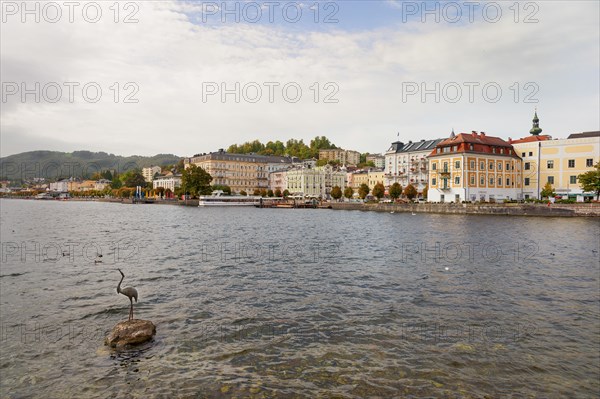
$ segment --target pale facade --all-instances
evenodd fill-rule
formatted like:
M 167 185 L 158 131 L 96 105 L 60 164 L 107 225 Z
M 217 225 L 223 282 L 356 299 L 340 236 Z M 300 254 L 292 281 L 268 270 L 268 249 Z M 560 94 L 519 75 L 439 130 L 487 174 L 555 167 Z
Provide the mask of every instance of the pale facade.
M 167 190 L 168 188 L 171 192 L 175 192 L 175 189 L 181 187 L 182 181 L 181 175 L 169 175 L 165 176 L 157 176 L 153 181 L 153 190 L 161 187 Z
M 67 179 L 63 180 L 62 180 L 55 182 L 53 182 L 49 184 L 49 189 L 50 191 L 61 192 L 65 192 L 69 191 L 69 184 L 71 181 Z
M 510 141 L 516 152 L 523 160 L 523 194 L 525 198 L 541 199 L 541 192 L 547 182 L 551 184 L 556 194 L 564 197 L 582 195 L 593 197 L 594 193 L 584 193 L 578 181 L 577 176 L 593 169 L 594 165 L 600 162 L 600 132 L 586 132 L 588 133 L 572 134 L 566 139 L 558 139 L 552 140 L 550 136 L 532 136 L 519 140 Z
M 432 151 L 443 139 L 438 139 L 434 140 L 423 140 L 416 142 L 409 141 L 406 145 L 401 141 L 394 142 L 385 155 L 385 179 L 384 184 L 388 189 L 393 183 L 398 183 L 404 188 L 412 184 L 418 192 L 422 192 L 429 180 L 429 166 L 427 158 Z
M 322 167 L 310 168 L 297 168 L 291 169 L 286 172 L 286 187 L 289 192 L 294 195 L 302 195 L 306 197 L 319 197 L 325 199 L 329 199 L 333 187 L 339 186 L 343 191 L 345 187 L 346 173 L 342 171 L 338 171 L 328 164 Z
M 428 195 L 427 201 L 433 202 L 490 201 L 517 200 L 522 199 L 522 178 L 521 161 L 510 144 L 500 138 L 488 136 L 483 133 L 473 132 L 469 134 L 462 133 L 440 142 L 428 157 L 430 173 Z
M 106 187 L 110 186 L 111 182 L 110 180 L 105 179 L 101 179 L 97 181 L 96 181 L 94 185 L 94 190 L 101 191 L 105 189 Z
M 266 191 L 269 187 L 269 171 L 274 171 L 288 167 L 292 164 L 292 158 L 286 157 L 265 156 L 253 154 L 232 154 L 220 150 L 213 153 L 198 155 L 184 161 L 186 170 L 192 164 L 202 168 L 213 177 L 211 184 L 216 185 L 225 185 L 230 186 L 233 192 L 239 192 L 243 190 L 250 193 L 257 189 Z
M 288 183 L 287 182 L 287 170 L 273 172 L 269 174 L 269 188 L 274 192 L 279 190 L 283 193 L 287 188 Z
M 85 180 L 81 181 L 77 180 L 74 180 L 69 182 L 68 187 L 68 191 L 90 191 L 95 190 L 96 181 L 92 180 Z
M 339 149 L 320 149 L 319 152 L 319 160 L 329 160 L 339 161 L 343 165 L 349 166 L 350 165 L 358 165 L 360 162 L 360 153 L 356 151 Z
M 160 174 L 162 170 L 160 166 L 150 166 L 152 167 L 147 167 L 142 169 L 142 174 L 146 182 L 152 182 L 154 178 L 154 177 L 157 173 Z

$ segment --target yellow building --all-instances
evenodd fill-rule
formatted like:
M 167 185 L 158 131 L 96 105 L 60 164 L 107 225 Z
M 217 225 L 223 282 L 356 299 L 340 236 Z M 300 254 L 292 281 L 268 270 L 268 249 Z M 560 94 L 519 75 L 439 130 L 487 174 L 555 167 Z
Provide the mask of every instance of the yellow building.
M 547 135 L 539 135 L 543 131 L 539 126 L 539 119 L 536 112 L 534 116 L 532 129 L 530 130 L 531 136 L 516 140 L 509 140 L 516 152 L 523 160 L 523 194 L 525 199 L 532 198 L 541 200 L 541 193 L 546 183 L 550 183 L 557 195 L 568 197 L 586 196 L 593 197 L 595 193 L 584 193 L 578 181 L 577 176 L 593 169 L 594 165 L 600 161 L 600 131 L 572 134 L 566 139 L 553 139 Z
M 68 183 L 68 191 L 88 191 L 95 190 L 96 182 L 97 181 L 91 180 L 82 180 L 84 181 L 73 180 Z
M 354 166 L 360 164 L 360 153 L 356 151 L 339 149 L 320 149 L 319 152 L 319 160 L 338 161 L 343 165 L 349 166 L 350 165 Z
M 522 179 L 521 160 L 509 143 L 497 137 L 486 136 L 484 132 L 473 132 L 454 135 L 438 144 L 428 158 L 430 174 L 429 181 L 428 202 L 492 201 L 511 200 L 521 199 L 521 183 Z
M 243 190 L 251 194 L 255 189 L 263 190 L 267 190 L 269 186 L 269 173 L 282 169 L 288 168 L 292 163 L 292 159 L 287 157 L 266 156 L 253 154 L 233 154 L 220 150 L 213 153 L 198 155 L 184 161 L 186 170 L 192 164 L 201 167 L 213 177 L 211 185 L 228 185 L 232 190 L 232 192 L 239 192 Z
M 349 180 L 353 189 L 355 193 L 358 193 L 358 189 L 362 184 L 366 184 L 369 188 L 371 193 L 377 183 L 384 184 L 385 178 L 385 172 L 382 170 L 360 170 L 353 173 L 351 179 Z
M 369 175 L 368 171 L 364 170 L 359 170 L 361 171 L 357 171 L 352 174 L 352 187 L 356 194 L 356 191 L 357 193 L 359 187 L 363 184 L 369 185 Z

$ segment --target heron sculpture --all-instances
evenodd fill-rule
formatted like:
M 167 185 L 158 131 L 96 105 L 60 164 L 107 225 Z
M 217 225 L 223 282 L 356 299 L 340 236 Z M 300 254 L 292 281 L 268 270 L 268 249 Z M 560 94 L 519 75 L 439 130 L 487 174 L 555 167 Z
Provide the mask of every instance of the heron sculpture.
M 130 301 L 130 304 L 129 321 L 133 319 L 133 300 L 134 298 L 137 304 L 138 297 L 138 293 L 136 289 L 132 287 L 129 287 L 121 288 L 121 284 L 125 276 L 123 272 L 119 269 L 116 269 L 121 273 L 122 277 L 117 287 L 117 292 L 124 295 L 128 297 Z

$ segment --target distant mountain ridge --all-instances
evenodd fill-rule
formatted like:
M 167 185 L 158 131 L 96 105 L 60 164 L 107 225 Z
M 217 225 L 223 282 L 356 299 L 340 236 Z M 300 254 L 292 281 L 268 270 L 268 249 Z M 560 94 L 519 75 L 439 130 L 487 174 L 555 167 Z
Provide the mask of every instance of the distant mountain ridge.
M 43 178 L 53 180 L 72 177 L 85 179 L 102 170 L 109 170 L 123 173 L 132 169 L 138 169 L 156 165 L 161 166 L 175 164 L 182 158 L 173 154 L 158 154 L 154 156 L 122 156 L 101 152 L 82 151 L 66 152 L 41 150 L 20 153 L 0 158 L 0 180 L 25 181 L 30 181 L 36 178 Z

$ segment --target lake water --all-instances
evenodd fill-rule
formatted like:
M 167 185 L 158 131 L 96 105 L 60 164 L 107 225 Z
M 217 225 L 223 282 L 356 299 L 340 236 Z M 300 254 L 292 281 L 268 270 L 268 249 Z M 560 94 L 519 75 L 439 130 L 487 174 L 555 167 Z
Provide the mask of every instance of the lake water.
M 114 204 L 97 202 L 1 200 L 2 259 L 0 277 L 1 327 L 0 396 L 4 398 L 41 397 L 157 398 L 178 397 L 298 397 L 565 398 L 597 398 L 600 388 L 600 219 L 573 219 L 388 213 L 291 209 L 205 209 L 175 206 Z M 126 274 L 124 285 L 136 287 L 140 295 L 133 316 L 153 321 L 158 328 L 154 342 L 133 350 L 117 352 L 106 349 L 102 340 L 116 323 L 127 319 L 130 301 L 115 291 L 120 278 L 118 267 Z M 96 252 L 102 252 L 102 263 L 95 263 Z

